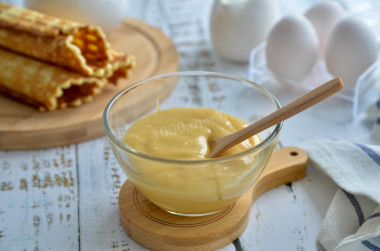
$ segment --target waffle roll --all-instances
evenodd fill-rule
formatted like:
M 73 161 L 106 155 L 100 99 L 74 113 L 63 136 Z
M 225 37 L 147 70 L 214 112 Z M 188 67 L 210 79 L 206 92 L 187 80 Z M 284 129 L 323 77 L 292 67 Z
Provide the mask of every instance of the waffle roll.
M 68 107 L 74 107 L 79 106 L 85 102 L 91 101 L 93 97 L 100 93 L 107 83 L 107 80 L 93 77 L 88 77 L 78 73 L 50 64 L 2 49 L 0 49 L 0 92 L 5 95 L 37 107 L 41 111 L 51 111 Z
M 127 77 L 129 68 L 133 65 L 134 60 L 132 56 L 126 54 L 122 55 L 116 55 L 112 51 L 103 31 L 98 27 L 82 24 L 71 21 L 49 16 L 38 12 L 9 5 L 5 3 L 0 3 L 0 46 L 9 50 L 29 56 L 39 60 L 52 63 L 61 66 L 90 77 L 107 78 L 112 80 L 111 83 L 116 83 L 119 78 Z
M 124 78 L 129 78 L 130 76 L 130 71 L 134 66 L 135 68 L 135 58 L 132 56 L 128 54 L 123 53 L 119 53 L 115 51 L 111 51 L 112 56 L 112 60 L 110 62 L 111 67 L 110 74 L 106 74 L 107 83 L 117 85 L 118 80 Z

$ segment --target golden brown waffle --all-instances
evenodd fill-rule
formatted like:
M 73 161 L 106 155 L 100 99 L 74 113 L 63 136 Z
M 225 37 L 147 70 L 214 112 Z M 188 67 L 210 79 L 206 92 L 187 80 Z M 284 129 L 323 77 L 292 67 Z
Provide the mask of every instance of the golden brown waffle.
M 68 107 L 69 106 L 78 106 L 85 102 L 92 100 L 94 96 L 100 93 L 107 83 L 107 79 L 101 79 L 93 77 L 87 77 L 69 70 L 43 62 L 5 50 L 0 49 L 0 92 L 6 95 L 38 107 L 42 111 L 51 111 Z
M 0 3 L 0 46 L 10 50 L 30 56 L 40 60 L 53 63 L 70 69 L 88 76 L 92 76 L 103 78 L 117 79 L 121 72 L 126 72 L 129 67 L 134 64 L 133 58 L 126 55 L 115 57 L 102 31 L 99 27 L 95 27 L 53 17 L 34 11 L 12 6 L 4 3 Z M 112 75 L 117 72 L 116 76 Z
M 131 69 L 135 66 L 135 60 L 134 56 L 128 54 L 122 53 L 118 53 L 114 51 L 111 51 L 112 56 L 112 60 L 109 63 L 110 67 L 107 73 L 106 71 L 105 77 L 109 83 L 116 85 L 118 80 L 124 78 L 129 78 L 130 70 Z

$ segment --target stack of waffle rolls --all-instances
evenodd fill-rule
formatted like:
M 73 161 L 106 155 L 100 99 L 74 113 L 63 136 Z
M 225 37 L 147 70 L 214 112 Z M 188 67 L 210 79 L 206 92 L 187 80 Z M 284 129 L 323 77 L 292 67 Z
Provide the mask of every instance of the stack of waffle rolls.
M 49 16 L 33 11 L 9 5 L 4 3 L 0 3 L 0 92 L 4 94 L 36 106 L 40 111 L 51 111 L 72 106 L 78 106 L 85 102 L 90 101 L 95 95 L 99 94 L 108 83 L 116 84 L 120 78 L 127 78 L 129 71 L 135 64 L 133 56 L 123 53 L 118 53 L 112 50 L 104 34 L 100 28 L 82 24 Z

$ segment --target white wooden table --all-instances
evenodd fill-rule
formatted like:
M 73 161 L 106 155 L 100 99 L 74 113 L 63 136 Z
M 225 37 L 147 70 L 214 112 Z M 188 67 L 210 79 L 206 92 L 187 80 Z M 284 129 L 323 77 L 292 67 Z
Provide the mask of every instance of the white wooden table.
M 104 138 L 99 138 L 91 141 L 68 146 L 46 149 L 26 151 L 0 151 L 0 250 L 145 250 L 124 234 L 119 217 L 118 202 L 119 189 L 126 178 L 115 160 L 109 147 Z M 252 207 L 250 223 L 240 239 L 221 250 L 299 250 L 318 250 L 317 237 L 321 221 L 336 190 L 336 186 L 326 177 L 309 165 L 307 177 L 300 181 L 271 190 L 258 199 Z M 224 61 L 215 56 L 210 47 L 204 25 L 204 12 L 202 6 L 209 2 L 202 0 L 185 0 L 181 1 L 169 0 L 136 0 L 131 2 L 128 16 L 140 19 L 163 30 L 176 44 L 180 57 L 180 70 L 202 70 L 222 72 L 244 77 L 248 76 L 247 64 L 235 64 Z M 356 120 L 350 120 L 351 107 L 349 102 L 333 98 L 285 122 L 280 138 L 281 144 L 297 146 L 302 141 L 325 138 L 358 138 L 365 139 L 369 138 L 371 124 L 362 112 Z M 267 83 L 265 87 L 274 93 L 283 104 L 302 94 L 303 90 L 295 90 L 273 83 Z

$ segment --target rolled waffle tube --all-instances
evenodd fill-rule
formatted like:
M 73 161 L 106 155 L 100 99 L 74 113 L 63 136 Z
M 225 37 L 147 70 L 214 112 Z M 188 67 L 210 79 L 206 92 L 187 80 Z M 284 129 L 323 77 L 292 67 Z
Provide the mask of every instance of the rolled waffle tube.
M 107 83 L 107 79 L 100 79 L 93 77 L 86 77 L 82 75 L 57 66 L 46 63 L 18 54 L 6 50 L 0 49 L 0 92 L 6 95 L 37 107 L 41 111 L 52 111 L 72 106 L 79 106 L 83 103 L 92 100 L 94 96 L 100 93 Z
M 122 77 L 120 73 L 120 68 L 123 67 L 128 69 L 121 70 L 125 72 L 133 65 L 134 58 L 129 55 L 123 54 L 123 57 L 115 57 L 103 32 L 100 28 L 54 17 L 49 16 L 38 12 L 9 5 L 4 3 L 0 3 L 0 46 L 5 48 L 43 61 L 48 62 L 65 67 L 88 76 L 115 79 L 114 73 L 118 72 L 118 78 Z M 124 58 L 123 63 L 120 58 Z

